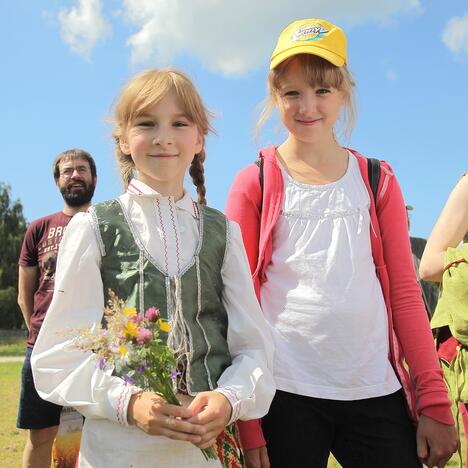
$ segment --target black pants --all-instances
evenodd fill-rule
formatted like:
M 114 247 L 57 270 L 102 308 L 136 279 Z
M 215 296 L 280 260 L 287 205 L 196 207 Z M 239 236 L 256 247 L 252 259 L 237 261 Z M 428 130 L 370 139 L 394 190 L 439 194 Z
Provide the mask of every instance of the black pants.
M 422 468 L 417 456 L 415 431 L 407 413 L 401 390 L 388 396 L 352 401 L 340 401 L 315 398 L 277 391 L 268 415 L 263 420 L 263 428 L 272 468 L 326 468 L 330 451 L 344 468 Z

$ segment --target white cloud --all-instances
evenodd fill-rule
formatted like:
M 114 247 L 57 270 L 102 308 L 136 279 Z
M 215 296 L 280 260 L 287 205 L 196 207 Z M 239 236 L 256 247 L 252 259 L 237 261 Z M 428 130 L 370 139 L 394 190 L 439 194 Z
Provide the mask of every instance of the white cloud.
M 109 23 L 105 19 L 102 14 L 102 6 L 100 0 L 78 0 L 77 5 L 68 9 L 61 9 L 58 16 L 61 27 L 61 34 L 64 41 L 69 45 L 72 50 L 86 60 L 90 59 L 91 53 L 96 44 L 110 33 L 111 28 Z
M 328 0 L 240 0 L 234 1 L 210 0 L 123 0 L 123 18 L 136 28 L 137 32 L 128 39 L 128 44 L 131 48 L 131 57 L 134 64 L 142 63 L 167 64 L 178 54 L 186 53 L 195 57 L 212 70 L 228 75 L 238 75 L 248 72 L 266 61 L 274 46 L 274 42 L 280 31 L 289 23 L 299 18 L 307 18 L 312 14 L 317 17 L 322 17 L 348 28 L 354 25 L 371 21 L 385 23 L 394 19 L 397 15 L 419 12 L 421 8 L 420 0 L 350 0 L 336 0 L 332 2 Z
M 239 75 L 250 71 L 266 61 L 274 46 L 274 42 L 280 31 L 289 23 L 297 19 L 311 16 L 322 17 L 348 28 L 354 25 L 368 22 L 391 23 L 398 15 L 419 12 L 421 8 L 421 0 L 337 0 L 243 0 L 232 1 L 222 0 L 122 0 L 122 8 L 116 17 L 124 20 L 137 31 L 128 38 L 132 64 L 150 64 L 163 65 L 171 63 L 177 55 L 186 53 L 203 62 L 209 69 L 228 75 Z M 102 15 L 102 0 L 77 0 L 77 4 L 69 9 L 62 9 L 58 16 L 61 26 L 62 37 L 72 50 L 88 60 L 95 45 L 110 32 L 110 25 Z
M 442 35 L 442 39 L 444 43 L 450 50 L 456 54 L 465 55 L 468 57 L 468 11 L 463 17 L 454 17 L 448 20 L 445 27 Z

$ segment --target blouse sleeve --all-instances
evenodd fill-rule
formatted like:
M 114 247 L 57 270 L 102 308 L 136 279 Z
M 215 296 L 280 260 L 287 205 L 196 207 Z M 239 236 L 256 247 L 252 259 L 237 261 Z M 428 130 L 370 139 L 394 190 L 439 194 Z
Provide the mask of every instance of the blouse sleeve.
M 101 323 L 104 305 L 103 286 L 100 271 L 101 255 L 98 240 L 91 222 L 91 215 L 84 213 L 78 213 L 71 220 L 60 245 L 53 298 L 35 344 L 31 360 L 34 379 L 37 391 L 42 398 L 60 405 L 74 407 L 88 418 L 104 418 L 127 426 L 127 407 L 130 396 L 139 389 L 130 385 L 126 385 L 122 379 L 111 375 L 112 370 L 103 371 L 97 367 L 93 353 L 78 349 L 74 346 L 69 332 L 75 328 L 96 326 Z
M 232 365 L 225 370 L 218 382 L 218 390 L 227 396 L 233 406 L 232 421 L 239 419 L 247 420 L 263 417 L 267 412 L 275 392 L 275 386 L 272 374 L 273 345 L 268 325 L 263 316 L 254 291 L 252 280 L 239 226 L 230 220 L 227 249 L 222 272 L 222 277 L 224 282 L 223 303 L 228 313 L 228 344 L 232 359 Z

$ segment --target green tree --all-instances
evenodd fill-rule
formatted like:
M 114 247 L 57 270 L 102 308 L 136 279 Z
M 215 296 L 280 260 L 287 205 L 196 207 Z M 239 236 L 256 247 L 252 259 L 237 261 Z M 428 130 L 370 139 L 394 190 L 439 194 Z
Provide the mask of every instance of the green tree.
M 21 328 L 23 321 L 21 312 L 17 304 L 18 264 L 18 260 L 27 224 L 23 214 L 23 208 L 20 200 L 11 200 L 10 190 L 10 186 L 0 182 L 0 328 Z

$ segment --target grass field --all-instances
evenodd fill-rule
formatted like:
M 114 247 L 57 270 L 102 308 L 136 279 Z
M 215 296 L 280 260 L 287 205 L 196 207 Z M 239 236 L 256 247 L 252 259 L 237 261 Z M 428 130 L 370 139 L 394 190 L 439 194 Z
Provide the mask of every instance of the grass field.
M 20 356 L 24 356 L 26 343 L 25 337 L 19 336 L 4 336 L 0 338 L 0 357 Z
M 20 468 L 25 435 L 24 431 L 16 429 L 15 425 L 19 395 L 20 385 L 21 362 L 0 362 L 0 373 L 1 377 L 0 394 L 0 451 L 1 457 L 0 466 L 7 468 Z M 331 456 L 327 468 L 340 468 L 340 466 Z M 457 458 L 453 457 L 447 466 L 453 468 L 458 466 Z M 464 445 L 464 437 L 462 434 L 463 451 L 465 450 Z M 24 348 L 21 348 L 21 355 L 24 355 Z M 2 343 L 0 343 L 0 350 L 4 349 Z
M 0 363 L 0 373 L 2 381 L 0 388 L 0 451 L 1 457 L 0 466 L 8 468 L 17 468 L 21 466 L 21 459 L 24 443 L 25 436 L 24 431 L 17 429 L 15 425 L 16 421 L 17 409 L 20 385 L 21 362 Z

